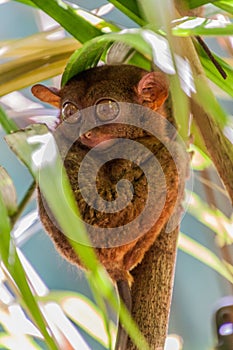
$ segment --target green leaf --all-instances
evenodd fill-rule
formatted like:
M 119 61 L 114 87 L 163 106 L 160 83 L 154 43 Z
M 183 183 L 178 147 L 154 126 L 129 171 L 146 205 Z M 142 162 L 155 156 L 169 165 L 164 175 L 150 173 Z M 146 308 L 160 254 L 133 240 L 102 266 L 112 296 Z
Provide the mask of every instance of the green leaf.
M 190 17 L 186 18 L 186 17 L 175 21 L 176 25 L 172 30 L 172 34 L 174 35 L 181 36 L 185 36 L 206 35 L 204 36 L 232 35 L 233 33 L 233 24 L 231 23 L 224 22 L 221 20 L 214 20 L 205 18 L 197 17 Z
M 222 9 L 223 10 L 232 14 L 233 14 L 233 5 L 232 1 L 226 0 L 219 1 L 219 0 L 198 0 L 184 0 L 185 5 L 190 9 L 193 9 L 207 4 L 211 4 Z
M 198 195 L 192 192 L 187 191 L 189 200 L 188 207 L 188 212 L 200 222 L 213 231 L 218 237 L 218 241 L 221 242 L 221 246 L 228 244 L 229 245 L 233 243 L 233 239 L 231 235 L 232 218 L 230 219 L 225 216 L 219 209 L 213 209 L 208 206 Z
M 210 250 L 186 235 L 182 233 L 180 233 L 178 244 L 178 245 L 181 250 L 197 259 L 213 269 L 226 279 L 231 283 L 233 283 L 233 275 L 222 261 Z
M 225 79 L 221 76 L 219 72 L 213 64 L 205 52 L 201 45 L 196 42 L 195 43 L 195 47 L 198 53 L 201 63 L 203 66 L 206 74 L 208 78 L 212 81 L 224 91 L 230 95 L 231 96 L 233 96 L 233 68 L 222 59 L 215 54 L 213 52 L 212 54 L 215 59 L 219 64 L 225 72 L 227 74 L 227 78 Z
M 209 3 L 213 3 L 218 1 L 216 0 L 211 0 L 213 1 L 209 0 L 183 0 L 184 4 L 184 6 L 187 6 L 187 8 L 191 9 L 199 7 Z
M 223 129 L 227 122 L 228 118 L 227 113 L 226 113 L 218 102 L 216 98 L 205 80 L 198 76 L 196 76 L 195 79 L 196 93 L 192 95 L 195 100 L 196 100 L 198 104 L 200 104 L 207 114 L 208 114 L 214 119 L 221 129 Z M 205 102 L 208 101 L 208 103 Z
M 171 90 L 172 102 L 174 117 L 176 121 L 179 128 L 179 135 L 184 141 L 187 140 L 188 134 L 189 113 L 189 104 L 188 97 L 185 93 L 181 88 L 180 81 L 177 73 L 176 75 L 174 75 L 170 76 L 170 88 Z
M 68 81 L 70 79 L 77 74 L 87 69 L 97 66 L 98 63 L 102 55 L 106 49 L 107 47 L 107 43 L 103 43 L 99 38 L 90 41 L 83 45 L 83 47 L 75 52 L 70 58 L 65 68 L 62 78 L 62 86 L 64 86 Z
M 57 348 L 53 340 L 48 333 L 46 328 L 44 319 L 31 291 L 26 278 L 24 270 L 20 261 L 13 242 L 11 236 L 11 228 L 10 221 L 8 216 L 7 209 L 4 203 L 1 193 L 0 194 L 0 244 L 0 253 L 1 259 L 6 268 L 9 272 L 17 286 L 19 290 L 25 306 L 27 311 L 34 321 L 43 335 L 47 343 L 48 347 L 52 350 L 56 350 Z
M 17 197 L 15 188 L 12 180 L 5 169 L 4 168 L 0 166 L 0 191 L 9 216 L 11 216 L 16 212 L 17 208 Z
M 224 0 L 220 1 L 215 1 L 214 4 L 216 6 L 230 14 L 233 15 L 233 2 L 228 0 Z
M 49 0 L 45 1 L 37 0 L 30 0 L 34 4 L 54 19 L 74 37 L 82 43 L 83 43 L 97 36 L 102 34 L 102 31 L 96 28 L 96 27 L 86 20 L 80 15 L 70 6 L 66 3 L 61 0 Z
M 62 86 L 64 86 L 70 78 L 81 72 L 86 69 L 96 66 L 101 56 L 107 48 L 112 42 L 117 41 L 122 42 L 132 47 L 137 50 L 142 54 L 152 57 L 152 50 L 150 44 L 143 39 L 141 33 L 144 31 L 136 30 L 126 30 L 118 33 L 106 34 L 99 37 L 95 38 L 83 45 L 83 47 L 75 52 L 71 57 L 65 69 L 62 79 Z
M 6 206 L 2 195 L 0 191 L 0 214 L 1 212 L 0 219 L 0 242 L 1 240 L 0 249 L 0 256 L 3 261 L 8 261 L 10 242 L 10 233 L 11 229 L 10 220 L 8 216 L 8 211 Z
M 144 19 L 142 19 L 142 18 L 139 7 L 138 6 L 137 1 L 131 0 L 108 0 L 108 2 L 112 3 L 115 7 L 127 16 L 136 23 L 142 26 L 146 25 L 146 23 Z
M 6 133 L 10 133 L 14 131 L 18 130 L 18 128 L 14 121 L 12 119 L 8 118 L 7 114 L 5 112 L 1 106 L 0 107 L 0 123 L 2 126 Z
M 107 348 L 109 348 L 108 344 L 106 331 L 102 313 L 100 308 L 99 308 L 89 299 L 83 295 L 78 293 L 73 292 L 51 291 L 47 296 L 38 298 L 39 302 L 52 302 L 56 301 L 61 306 L 63 310 L 70 319 L 88 334 L 98 342 Z M 116 328 L 112 321 L 110 323 L 108 318 L 109 329 L 110 327 L 110 333 L 112 336 L 116 334 Z M 80 310 L 77 314 L 76 310 Z M 90 324 L 90 317 L 92 321 Z M 88 315 L 88 317 L 85 316 Z
M 137 1 L 133 0 L 118 0 L 117 2 L 116 0 L 114 6 L 118 8 L 118 7 L 120 3 L 121 5 L 129 10 L 140 18 L 141 18 L 141 13 L 137 3 Z M 107 1 L 112 3 L 114 3 L 111 1 Z
M 21 3 L 27 5 L 37 8 L 37 6 L 30 0 L 13 0 L 13 1 Z

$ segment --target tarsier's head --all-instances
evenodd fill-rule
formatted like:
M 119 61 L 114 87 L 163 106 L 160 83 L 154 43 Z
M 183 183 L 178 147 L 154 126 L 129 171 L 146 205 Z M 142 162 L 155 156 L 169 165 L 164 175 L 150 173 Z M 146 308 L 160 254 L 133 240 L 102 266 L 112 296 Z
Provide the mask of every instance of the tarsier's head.
M 117 137 L 121 137 L 134 139 L 144 136 L 144 130 L 140 131 L 136 128 L 120 124 L 120 119 L 124 113 L 123 108 L 123 102 L 144 106 L 149 108 L 154 111 L 160 112 L 164 102 L 168 95 L 168 85 L 166 77 L 161 72 L 148 72 L 140 68 L 129 65 L 106 65 L 87 70 L 75 76 L 60 90 L 53 88 L 49 88 L 39 84 L 33 86 L 32 91 L 34 95 L 42 101 L 50 104 L 60 109 L 60 122 L 64 122 L 70 127 L 69 132 L 72 138 L 75 136 L 84 147 L 92 148 L 101 142 L 107 141 L 103 144 L 108 145 Z M 89 131 L 87 124 L 88 118 L 92 118 L 96 126 Z M 90 117 L 90 108 L 87 107 L 92 107 L 92 116 Z M 87 111 L 89 109 L 89 117 L 87 118 Z

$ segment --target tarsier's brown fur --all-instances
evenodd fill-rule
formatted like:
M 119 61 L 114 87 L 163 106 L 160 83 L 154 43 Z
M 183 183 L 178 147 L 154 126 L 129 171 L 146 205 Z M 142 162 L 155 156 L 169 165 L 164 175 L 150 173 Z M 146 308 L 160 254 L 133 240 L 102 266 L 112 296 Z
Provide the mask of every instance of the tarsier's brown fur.
M 104 140 L 119 138 L 124 138 L 136 141 L 147 147 L 154 155 L 160 164 L 166 180 L 166 200 L 161 213 L 155 224 L 144 235 L 140 236 L 140 225 L 134 228 L 139 232 L 120 231 L 128 237 L 128 243 L 123 245 L 105 248 L 95 248 L 99 260 L 103 264 L 114 281 L 126 280 L 131 284 L 131 277 L 129 273 L 142 259 L 155 240 L 173 212 L 178 192 L 178 170 L 174 161 L 165 144 L 151 134 L 146 131 L 131 125 L 113 123 L 94 128 L 88 136 L 76 137 L 77 141 L 73 144 L 65 158 L 64 163 L 79 210 L 84 221 L 92 226 L 109 227 L 121 227 L 134 220 L 141 212 L 144 207 L 147 196 L 147 181 L 142 169 L 131 161 L 124 159 L 113 159 L 102 166 L 98 173 L 96 184 L 99 194 L 104 199 L 110 201 L 116 198 L 116 185 L 122 179 L 128 179 L 134 187 L 134 194 L 131 203 L 118 213 L 106 213 L 94 209 L 87 204 L 79 191 L 78 174 L 79 167 L 84 157 L 89 151 L 92 146 Z M 161 73 L 149 73 L 141 68 L 125 65 L 119 66 L 101 66 L 83 72 L 72 78 L 60 91 L 49 89 L 41 85 L 33 86 L 33 93 L 42 100 L 60 108 L 68 101 L 73 103 L 81 110 L 94 105 L 101 99 L 112 99 L 119 102 L 127 102 L 147 107 L 163 116 L 162 120 L 159 124 L 159 132 L 164 140 L 176 151 L 176 143 L 169 136 L 163 121 L 166 117 L 166 108 L 164 103 L 168 95 L 168 84 L 165 76 Z M 74 252 L 67 238 L 53 223 L 40 194 L 39 203 L 40 216 L 43 224 L 55 243 L 59 251 L 71 262 L 80 265 L 79 259 Z M 159 199 L 155 197 L 154 206 L 148 213 L 148 217 L 159 209 Z M 95 237 L 91 237 L 95 246 Z M 161 183 L 156 184 L 160 190 Z M 155 180 L 158 174 L 154 173 Z

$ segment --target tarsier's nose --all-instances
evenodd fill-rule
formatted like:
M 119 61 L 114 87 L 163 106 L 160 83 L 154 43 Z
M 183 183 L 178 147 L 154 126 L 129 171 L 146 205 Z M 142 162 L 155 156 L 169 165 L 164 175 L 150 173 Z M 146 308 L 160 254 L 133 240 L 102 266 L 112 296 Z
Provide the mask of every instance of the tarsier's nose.
M 93 135 L 91 131 L 89 131 L 81 135 L 80 136 L 80 140 L 84 145 L 91 146 L 92 141 L 92 137 Z
M 83 136 L 82 134 L 81 139 L 82 137 L 86 139 L 91 139 L 92 135 L 92 133 L 93 132 L 90 131 L 86 132 Z
M 105 149 L 112 145 L 115 141 L 116 140 L 110 137 L 112 136 L 96 132 L 93 130 L 89 131 L 88 131 L 80 136 L 80 139 L 81 143 L 90 148 L 92 148 L 98 146 L 100 150 L 103 149 Z

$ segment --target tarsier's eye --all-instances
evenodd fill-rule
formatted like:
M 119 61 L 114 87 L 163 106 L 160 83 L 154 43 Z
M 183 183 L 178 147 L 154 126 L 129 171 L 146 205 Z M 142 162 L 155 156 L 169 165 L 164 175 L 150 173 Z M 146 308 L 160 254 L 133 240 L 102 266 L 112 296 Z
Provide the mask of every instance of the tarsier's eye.
M 80 112 L 76 105 L 70 102 L 66 102 L 63 104 L 62 111 L 62 117 L 64 121 L 71 124 L 76 123 L 79 121 L 80 116 Z
M 118 115 L 120 111 L 120 108 L 117 102 L 113 100 L 109 99 L 103 99 L 99 101 L 98 101 L 96 105 L 96 114 L 100 121 L 109 121 L 115 119 Z

